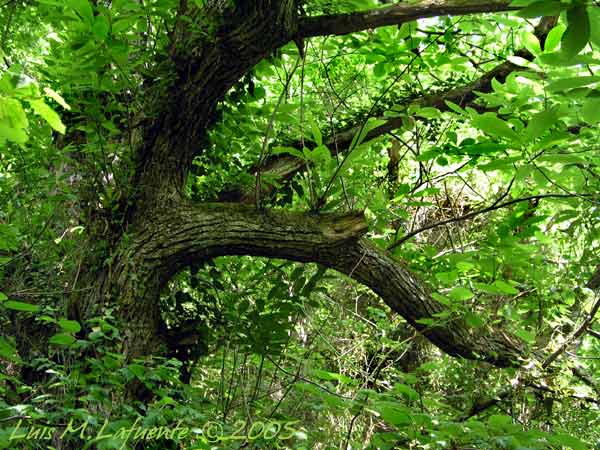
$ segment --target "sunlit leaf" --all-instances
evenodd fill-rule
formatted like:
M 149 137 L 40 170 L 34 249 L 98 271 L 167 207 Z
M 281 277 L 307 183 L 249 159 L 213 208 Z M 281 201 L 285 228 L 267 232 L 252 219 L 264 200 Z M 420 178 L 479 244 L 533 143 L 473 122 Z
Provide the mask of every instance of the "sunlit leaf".
M 519 142 L 521 137 L 503 120 L 499 119 L 494 113 L 485 113 L 474 118 L 472 122 L 474 126 L 478 128 L 484 132 L 493 136 L 502 137 L 514 142 Z
M 58 323 L 63 330 L 70 333 L 75 333 L 80 332 L 81 328 L 80 324 L 77 321 L 62 319 L 58 321 Z
M 600 99 L 594 98 L 589 98 L 584 104 L 581 110 L 582 117 L 588 124 L 593 125 L 600 122 Z
M 469 299 L 473 297 L 473 295 L 472 291 L 466 288 L 462 287 L 454 287 L 448 294 L 448 296 L 455 300 L 460 301 L 464 301 Z
M 5 307 L 16 311 L 27 312 L 36 312 L 41 308 L 37 305 L 18 301 L 8 300 L 0 304 Z
M 559 0 L 541 0 L 534 2 L 522 9 L 517 13 L 520 17 L 529 18 L 533 18 L 547 16 L 553 16 L 558 15 L 564 6 Z
M 74 337 L 69 334 L 65 334 L 59 333 L 61 334 L 56 334 L 52 336 L 49 340 L 49 344 L 68 346 L 72 345 L 75 341 L 76 341 Z
M 48 87 L 44 87 L 44 92 L 46 95 L 54 100 L 64 108 L 68 110 L 71 110 L 70 106 L 66 103 L 62 96 L 52 89 Z
M 93 11 L 92 7 L 88 0 L 67 0 L 67 4 L 75 11 L 80 18 L 90 26 L 91 26 L 94 20 Z
M 589 19 L 585 5 L 577 5 L 567 10 L 567 28 L 562 37 L 561 44 L 562 52 L 569 58 L 571 58 L 578 54 L 588 43 L 590 36 L 590 26 Z
M 64 134 L 66 129 L 60 118 L 58 114 L 44 102 L 41 100 L 29 100 L 29 102 L 36 114 L 40 115 L 43 119 L 47 121 L 50 126 L 57 131 L 62 134 Z
M 559 116 L 558 111 L 555 107 L 554 109 L 545 110 L 538 113 L 531 118 L 527 125 L 525 132 L 526 136 L 531 140 L 535 139 L 539 137 L 557 123 Z

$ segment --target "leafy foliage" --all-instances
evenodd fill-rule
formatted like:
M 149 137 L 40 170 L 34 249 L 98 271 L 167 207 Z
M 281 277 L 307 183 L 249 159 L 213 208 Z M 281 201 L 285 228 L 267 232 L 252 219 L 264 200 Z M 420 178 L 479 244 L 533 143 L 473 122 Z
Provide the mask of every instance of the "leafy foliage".
M 8 1 L 2 10 L 0 98 L 0 448 L 135 448 L 136 443 L 114 433 L 126 427 L 188 427 L 186 437 L 146 439 L 142 448 L 447 449 L 585 449 L 600 445 L 600 333 L 594 324 L 599 285 L 592 282 L 600 257 L 598 124 L 600 120 L 600 14 L 598 6 L 579 1 L 514 1 L 516 13 L 428 18 L 346 35 L 321 37 L 282 46 L 236 81 L 211 116 L 210 127 L 199 135 L 186 194 L 193 201 L 238 200 L 246 196 L 260 206 L 314 213 L 364 210 L 375 246 L 388 250 L 431 289 L 433 298 L 445 309 L 418 323 L 437 330 L 462 317 L 475 337 L 495 326 L 521 339 L 531 358 L 516 368 L 501 369 L 444 355 L 365 287 L 321 267 L 261 258 L 227 257 L 195 262 L 166 282 L 161 297 L 160 354 L 128 361 L 124 354 L 130 324 L 119 320 L 110 304 L 83 323 L 73 319 L 66 305 L 73 296 L 94 296 L 103 274 L 117 270 L 114 248 L 128 238 L 128 220 L 138 193 L 135 172 L 143 163 L 144 135 L 169 101 L 172 84 L 181 77 L 175 37 L 184 23 L 190 35 L 212 43 L 223 33 L 223 24 L 202 10 L 213 4 L 243 9 L 245 2 L 194 1 L 195 13 L 185 15 L 173 0 L 64 1 Z M 299 1 L 300 14 L 316 17 L 389 7 L 386 1 Z M 14 439 L 19 420 L 27 435 L 33 423 L 47 427 L 23 439 Z M 86 435 L 61 434 L 71 423 L 87 424 Z M 540 33 L 541 16 L 558 16 L 549 29 Z M 143 397 L 130 396 L 134 385 Z

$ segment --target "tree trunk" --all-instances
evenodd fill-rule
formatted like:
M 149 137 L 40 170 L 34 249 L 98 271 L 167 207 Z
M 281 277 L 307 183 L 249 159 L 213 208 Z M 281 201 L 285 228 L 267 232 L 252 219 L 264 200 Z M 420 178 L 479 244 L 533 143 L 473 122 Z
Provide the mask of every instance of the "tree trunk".
M 263 0 L 232 2 L 220 0 L 208 0 L 201 10 L 183 1 L 179 15 L 196 18 L 204 15 L 219 26 L 215 29 L 202 29 L 203 25 L 192 31 L 179 21 L 173 31 L 171 53 L 176 79 L 164 93 L 160 88 L 152 95 L 159 100 L 149 101 L 148 110 L 157 112 L 154 118 L 145 124 L 141 143 L 134 158 L 135 164 L 134 173 L 129 184 L 133 189 L 127 195 L 128 210 L 123 212 L 126 222 L 123 235 L 110 237 L 109 242 L 117 242 L 110 254 L 110 265 L 97 277 L 93 272 L 86 277 L 93 282 L 93 295 L 72 300 L 69 310 L 72 317 L 84 320 L 98 313 L 104 304 L 116 305 L 121 318 L 127 326 L 125 332 L 126 354 L 129 359 L 154 352 L 159 344 L 158 329 L 160 322 L 159 300 L 160 292 L 172 275 L 186 266 L 162 259 L 165 230 L 157 230 L 156 226 L 173 214 L 181 203 L 189 170 L 213 116 L 216 105 L 242 76 L 262 59 L 287 42 L 296 34 L 298 25 L 296 0 Z M 149 248 L 153 248 L 154 255 L 149 256 Z M 88 267 L 98 266 L 91 262 Z
M 187 30 L 182 26 L 175 26 L 171 54 L 177 79 L 150 109 L 158 114 L 146 124 L 131 183 L 125 232 L 111 240 L 117 243 L 111 254 L 109 266 L 95 282 L 95 295 L 79 299 L 72 309 L 81 320 L 98 312 L 104 303 L 116 305 L 125 326 L 125 353 L 129 359 L 155 352 L 160 344 L 159 333 L 160 318 L 159 301 L 160 292 L 172 276 L 193 262 L 225 255 L 253 255 L 287 259 L 300 262 L 315 262 L 343 273 L 370 287 L 391 307 L 441 349 L 452 355 L 484 360 L 499 366 L 515 365 L 523 352 L 521 342 L 501 332 L 486 328 L 471 330 L 460 318 L 442 323 L 435 317 L 446 309 L 431 297 L 422 283 L 392 257 L 360 237 L 367 229 L 362 216 L 356 213 L 318 216 L 274 210 L 260 210 L 237 204 L 194 204 L 185 199 L 184 190 L 187 174 L 216 106 L 232 85 L 253 66 L 275 49 L 298 37 L 301 27 L 316 26 L 313 19 L 298 20 L 296 0 L 264 0 L 228 2 L 221 0 L 209 0 L 205 10 L 184 10 L 187 17 L 197 18 L 200 14 L 218 18 L 216 30 Z M 506 9 L 509 2 L 497 1 L 488 10 Z M 436 2 L 427 2 L 429 15 L 436 15 Z M 480 6 L 472 6 L 458 12 L 487 10 Z M 425 326 L 422 319 L 434 320 L 435 325 Z M 475 5 L 479 2 L 453 2 Z

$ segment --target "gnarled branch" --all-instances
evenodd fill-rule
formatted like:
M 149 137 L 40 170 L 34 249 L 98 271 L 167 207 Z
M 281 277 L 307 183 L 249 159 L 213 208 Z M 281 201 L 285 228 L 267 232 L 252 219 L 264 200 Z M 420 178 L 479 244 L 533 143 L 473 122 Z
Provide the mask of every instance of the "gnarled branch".
M 423 283 L 395 259 L 360 236 L 368 230 L 361 213 L 317 215 L 273 210 L 258 211 L 250 206 L 230 204 L 198 204 L 182 201 L 173 208 L 153 220 L 132 242 L 138 264 L 153 266 L 167 279 L 193 261 L 228 255 L 251 255 L 285 259 L 301 262 L 313 262 L 338 271 L 369 287 L 391 307 L 438 347 L 448 354 L 469 359 L 486 361 L 500 367 L 517 365 L 524 354 L 524 347 L 519 339 L 491 327 L 471 328 L 460 318 L 443 317 L 447 308 L 433 299 Z

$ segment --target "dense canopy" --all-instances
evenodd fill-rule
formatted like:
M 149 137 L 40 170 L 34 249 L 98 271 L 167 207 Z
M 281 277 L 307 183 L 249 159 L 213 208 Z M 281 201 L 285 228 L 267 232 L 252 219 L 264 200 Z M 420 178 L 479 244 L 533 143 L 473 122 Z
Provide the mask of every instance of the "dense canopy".
M 584 0 L 37 0 L 3 0 L 0 19 L 0 448 L 197 449 L 600 449 L 600 327 L 594 321 L 600 302 L 600 4 Z

